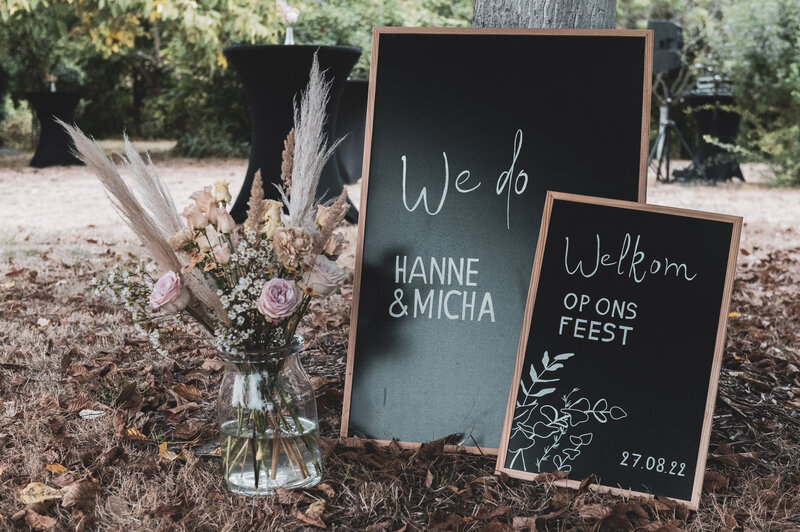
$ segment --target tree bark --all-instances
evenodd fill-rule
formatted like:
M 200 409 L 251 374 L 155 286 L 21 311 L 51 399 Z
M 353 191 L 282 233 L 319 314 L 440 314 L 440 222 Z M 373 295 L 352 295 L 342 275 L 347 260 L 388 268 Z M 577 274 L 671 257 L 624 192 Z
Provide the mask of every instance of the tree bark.
M 474 0 L 473 27 L 545 28 L 567 28 L 610 29 L 616 26 L 616 0 Z

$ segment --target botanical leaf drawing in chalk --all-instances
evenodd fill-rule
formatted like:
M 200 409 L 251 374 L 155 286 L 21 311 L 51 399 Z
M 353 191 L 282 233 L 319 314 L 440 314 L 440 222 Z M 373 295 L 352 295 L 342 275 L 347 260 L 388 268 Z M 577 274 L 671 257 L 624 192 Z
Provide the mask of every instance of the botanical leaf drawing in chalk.
M 571 472 L 571 463 L 580 455 L 583 448 L 593 441 L 593 433 L 574 430 L 578 426 L 591 421 L 602 423 L 627 417 L 627 413 L 620 406 L 609 406 L 608 401 L 602 398 L 593 402 L 579 394 L 579 388 L 574 388 L 561 398 L 564 406 L 557 407 L 550 404 L 540 405 L 540 399 L 553 394 L 560 379 L 554 377 L 555 372 L 564 367 L 563 362 L 573 357 L 575 353 L 563 353 L 551 358 L 546 350 L 541 358 L 541 369 L 537 372 L 535 364 L 531 364 L 529 372 L 530 383 L 526 385 L 526 377 L 521 380 L 507 452 L 507 467 L 527 471 L 542 472 L 545 464 L 549 461 L 553 467 L 545 469 Z

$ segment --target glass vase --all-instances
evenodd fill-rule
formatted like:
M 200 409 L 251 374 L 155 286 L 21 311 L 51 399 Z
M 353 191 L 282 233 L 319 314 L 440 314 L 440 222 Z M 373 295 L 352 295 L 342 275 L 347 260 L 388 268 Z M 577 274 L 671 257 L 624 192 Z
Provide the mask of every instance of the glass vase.
M 322 458 L 319 441 L 317 412 L 314 392 L 308 376 L 301 364 L 298 355 L 303 345 L 303 337 L 295 336 L 291 343 L 281 347 L 240 354 L 220 353 L 225 363 L 225 371 L 218 398 L 218 420 L 220 427 L 223 474 L 228 487 L 233 492 L 250 496 L 271 494 L 277 487 L 289 489 L 314 486 L 320 481 L 322 474 Z

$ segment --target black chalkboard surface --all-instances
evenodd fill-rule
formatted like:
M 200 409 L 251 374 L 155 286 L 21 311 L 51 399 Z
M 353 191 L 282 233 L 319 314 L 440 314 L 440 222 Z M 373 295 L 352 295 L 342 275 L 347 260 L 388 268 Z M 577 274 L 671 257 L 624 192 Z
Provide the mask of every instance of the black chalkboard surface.
M 494 453 L 498 447 L 545 195 L 549 188 L 643 202 L 649 116 L 651 33 L 644 31 L 499 30 L 378 28 L 374 35 L 357 257 L 342 434 L 416 444 L 460 433 L 460 444 Z
M 497 467 L 512 476 L 531 479 L 541 472 L 568 471 L 574 484 L 594 474 L 599 485 L 637 493 L 656 494 L 678 499 L 695 508 L 700 497 L 741 227 L 741 218 L 612 200 L 550 193 L 547 200 Z

